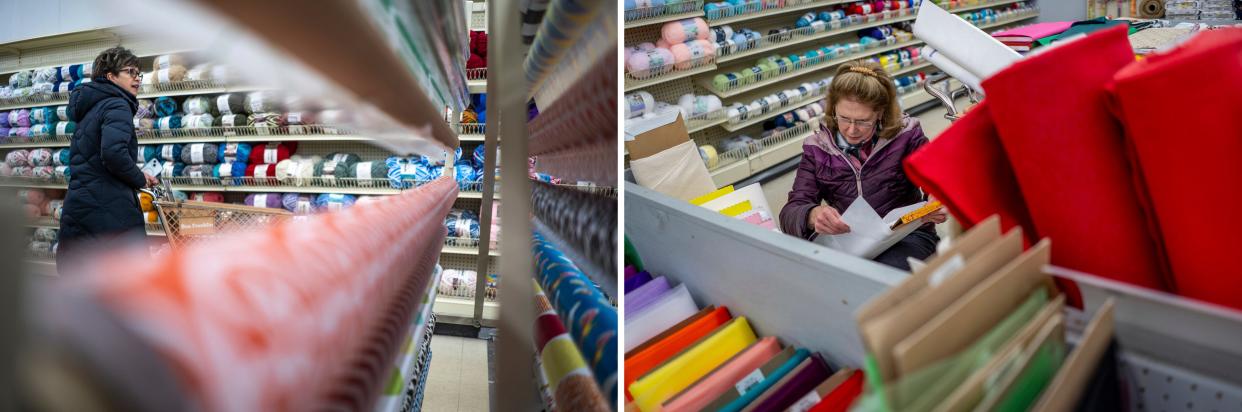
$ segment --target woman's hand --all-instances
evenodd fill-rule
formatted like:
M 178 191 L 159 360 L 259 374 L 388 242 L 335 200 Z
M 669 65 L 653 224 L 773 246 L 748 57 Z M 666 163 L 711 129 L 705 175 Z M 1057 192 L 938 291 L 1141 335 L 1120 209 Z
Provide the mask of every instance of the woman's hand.
M 926 220 L 936 224 L 944 223 L 947 219 L 947 213 L 944 208 L 940 208 L 940 209 L 926 215 Z
M 151 175 L 144 172 L 144 176 L 146 183 L 146 187 L 153 187 L 159 184 L 159 180 L 155 177 Z
M 819 205 L 812 209 L 808 219 L 811 226 L 817 233 L 835 235 L 847 233 L 850 231 L 850 227 L 842 221 L 839 212 L 833 207 L 826 205 Z

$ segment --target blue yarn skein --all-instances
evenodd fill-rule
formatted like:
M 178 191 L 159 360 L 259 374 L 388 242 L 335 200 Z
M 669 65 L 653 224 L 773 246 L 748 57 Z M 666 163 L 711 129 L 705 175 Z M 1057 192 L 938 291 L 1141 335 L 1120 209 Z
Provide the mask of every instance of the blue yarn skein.
M 353 206 L 357 200 L 356 196 L 344 194 L 339 194 L 333 193 L 331 194 L 320 194 L 315 200 L 316 211 L 323 212 L 344 209 Z
M 171 116 L 177 112 L 179 106 L 175 100 L 172 97 L 164 96 L 156 99 L 154 104 L 157 117 L 164 117 Z
M 218 152 L 218 162 L 236 162 L 245 163 L 250 157 L 252 150 L 252 146 L 247 143 L 228 143 L 219 145 Z
M 471 211 L 459 209 L 453 209 L 446 215 L 444 223 L 448 233 L 447 237 L 465 238 L 478 239 L 480 230 L 479 225 L 478 216 Z
M 459 186 L 459 190 L 466 191 L 477 191 L 477 188 L 472 184 L 478 180 L 473 166 L 468 163 L 463 163 L 455 165 L 455 179 Z
M 247 168 L 245 163 L 236 162 L 232 163 L 224 163 L 215 165 L 212 168 L 212 177 L 220 179 L 222 183 L 226 183 L 224 179 L 232 178 L 232 184 L 241 184 Z
M 485 145 L 481 144 L 474 149 L 473 154 L 473 158 L 475 168 L 480 168 L 484 165 L 485 157 Z

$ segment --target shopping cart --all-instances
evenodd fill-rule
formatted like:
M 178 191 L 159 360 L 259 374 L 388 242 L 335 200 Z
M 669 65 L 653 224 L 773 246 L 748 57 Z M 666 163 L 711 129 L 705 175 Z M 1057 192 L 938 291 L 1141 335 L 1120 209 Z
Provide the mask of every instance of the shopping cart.
M 281 222 L 291 218 L 294 214 L 282 209 L 263 208 L 220 203 L 177 200 L 172 195 L 172 191 L 167 181 L 162 181 L 161 184 L 145 191 L 152 195 L 159 219 L 167 235 L 170 247 L 177 249 L 205 240 L 215 238 L 230 232 L 261 227 Z

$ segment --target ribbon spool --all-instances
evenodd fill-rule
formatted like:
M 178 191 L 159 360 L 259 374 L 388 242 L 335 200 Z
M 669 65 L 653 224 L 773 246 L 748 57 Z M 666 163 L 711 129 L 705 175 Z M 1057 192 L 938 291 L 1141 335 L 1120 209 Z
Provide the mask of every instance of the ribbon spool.
M 718 164 L 719 160 L 718 153 L 714 146 L 710 145 L 700 145 L 699 148 L 699 153 L 706 165 L 709 169 L 714 168 Z
M 1161 0 L 1142 0 L 1139 9 L 1139 17 L 1146 19 L 1154 19 L 1163 18 L 1165 14 L 1165 3 Z

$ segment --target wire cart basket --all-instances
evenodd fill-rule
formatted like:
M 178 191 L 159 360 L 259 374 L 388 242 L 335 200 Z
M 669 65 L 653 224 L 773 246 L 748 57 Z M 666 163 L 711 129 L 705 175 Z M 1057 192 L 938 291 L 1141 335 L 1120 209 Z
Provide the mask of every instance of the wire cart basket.
M 282 222 L 291 218 L 294 214 L 282 209 L 264 208 L 220 203 L 178 200 L 173 197 L 171 189 L 166 180 L 160 185 L 156 186 L 149 191 L 155 200 L 153 202 L 161 223 L 166 233 L 170 247 L 176 249 L 221 236 L 227 233 L 262 227 Z

